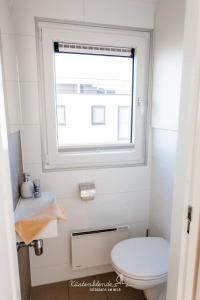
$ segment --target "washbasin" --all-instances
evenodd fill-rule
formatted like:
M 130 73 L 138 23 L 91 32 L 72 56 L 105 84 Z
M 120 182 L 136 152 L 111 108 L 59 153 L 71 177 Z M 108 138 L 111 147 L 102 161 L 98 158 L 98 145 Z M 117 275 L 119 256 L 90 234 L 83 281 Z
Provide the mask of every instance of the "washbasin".
M 17 206 L 15 210 L 15 222 L 20 221 L 18 220 L 26 219 L 33 215 L 52 204 L 56 203 L 56 198 L 54 193 L 47 192 L 43 192 L 40 198 L 32 198 L 28 199 L 20 198 Z
M 43 192 L 40 198 L 34 198 L 26 199 L 20 198 L 16 208 L 15 211 L 15 222 L 17 222 L 21 220 L 28 219 L 33 215 L 34 215 L 51 205 L 56 203 L 56 198 L 55 193 L 49 192 Z M 35 239 L 42 239 L 56 237 L 58 233 L 57 226 L 57 220 L 53 220 L 48 223 L 48 224 L 38 235 Z M 17 234 L 16 233 L 17 239 L 17 241 L 21 241 L 21 240 Z

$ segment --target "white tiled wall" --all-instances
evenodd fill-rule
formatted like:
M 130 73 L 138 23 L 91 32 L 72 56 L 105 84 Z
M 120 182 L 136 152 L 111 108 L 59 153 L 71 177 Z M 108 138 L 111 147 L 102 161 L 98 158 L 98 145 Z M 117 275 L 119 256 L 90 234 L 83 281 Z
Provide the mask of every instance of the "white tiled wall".
M 150 178 L 149 166 L 129 168 L 123 168 L 88 170 L 52 172 L 42 173 L 41 157 L 40 126 L 39 120 L 40 108 L 38 96 L 38 86 L 34 16 L 40 17 L 91 22 L 147 28 L 153 28 L 154 16 L 154 1 L 124 0 L 97 1 L 93 0 L 61 0 L 57 1 L 51 0 L 33 1 L 19 0 L 14 2 L 12 11 L 15 22 L 16 37 L 19 66 L 20 90 L 22 109 L 22 119 L 24 124 L 22 132 L 22 141 L 24 170 L 28 172 L 35 178 L 40 178 L 43 191 L 56 191 L 58 201 L 66 209 L 67 221 L 59 224 L 59 238 L 45 240 L 44 254 L 40 257 L 36 257 L 31 251 L 31 262 L 32 284 L 36 285 L 63 280 L 79 276 L 109 271 L 111 266 L 105 266 L 97 268 L 79 271 L 72 271 L 70 261 L 70 230 L 117 224 L 129 224 L 132 237 L 145 235 L 145 231 L 148 226 L 149 218 Z M 80 201 L 78 190 L 78 184 L 85 181 L 94 181 L 97 189 L 97 195 L 94 201 L 86 203 Z
M 184 21 L 184 11 L 185 1 L 181 0 L 161 0 L 158 6 L 155 21 L 154 48 L 154 71 L 152 108 L 152 124 L 153 128 L 152 139 L 152 156 L 151 179 L 150 223 L 150 233 L 153 235 L 163 236 L 169 240 L 170 238 L 171 213 L 173 197 L 173 187 L 176 158 L 176 144 L 179 116 L 179 107 L 180 93 L 183 43 Z
M 25 170 L 29 171 L 35 177 L 40 177 L 43 190 L 51 190 L 56 192 L 59 202 L 66 212 L 67 222 L 60 222 L 58 227 L 59 233 L 58 239 L 53 239 L 45 242 L 45 251 L 48 255 L 43 255 L 40 260 L 42 263 L 38 265 L 38 258 L 31 252 L 31 261 L 32 283 L 36 285 L 87 275 L 110 270 L 107 266 L 105 267 L 91 269 L 80 271 L 72 271 L 70 261 L 70 232 L 71 230 L 118 224 L 130 224 L 130 231 L 132 236 L 143 236 L 148 226 L 149 204 L 150 193 L 149 180 L 149 172 L 147 167 L 142 167 L 122 169 L 88 170 L 64 172 L 56 172 L 42 173 L 41 168 L 41 164 L 35 163 L 25 164 Z M 88 202 L 81 202 L 79 195 L 78 184 L 85 181 L 94 181 L 97 189 L 97 194 L 94 201 Z M 54 274 L 48 274 L 51 270 Z M 123 179 L 126 175 L 126 180 Z M 57 263 L 58 259 L 61 262 Z
M 154 77 L 152 107 L 152 126 L 155 128 L 173 130 L 177 130 L 178 128 L 179 113 L 180 91 L 182 64 L 183 39 L 184 29 L 184 20 L 185 0 L 161 0 L 158 5 L 155 21 L 154 46 L 154 72 L 153 70 Z
M 176 150 L 177 132 L 167 130 L 153 129 L 152 138 L 152 160 L 151 183 L 151 191 L 150 214 L 150 233 L 156 236 L 162 236 L 170 240 L 171 219 L 172 211 L 173 189 L 174 178 L 176 158 Z
M 20 86 L 21 96 L 21 105 L 23 109 L 23 116 L 22 114 L 23 120 L 23 124 L 26 125 L 38 125 L 40 117 L 39 116 L 39 111 L 38 92 L 38 85 L 37 81 L 35 82 L 30 82 L 21 82 Z
M 39 17 L 51 18 L 61 20 L 68 20 L 99 23 L 116 25 L 129 26 L 141 28 L 153 28 L 154 24 L 154 13 L 156 0 L 117 0 L 119 1 L 112 0 L 106 1 L 108 0 L 60 0 L 55 2 L 54 0 L 47 0 L 37 1 L 37 6 L 33 0 L 28 1 L 24 0 L 14 1 L 14 16 L 16 20 L 15 29 L 16 33 L 28 35 L 34 35 L 35 27 L 33 20 L 34 16 Z
M 7 119 L 8 133 L 11 133 L 17 131 L 21 128 L 22 123 L 21 114 L 20 93 L 19 84 L 17 60 L 16 47 L 14 29 L 12 15 L 8 5 L 8 2 L 4 0 L 0 0 L 0 26 L 1 42 L 1 46 L 3 62 L 3 69 L 5 84 L 6 109 L 7 115 Z
M 128 0 L 124 1 L 109 0 L 109 2 L 106 0 L 85 0 L 84 3 L 84 21 L 97 23 L 112 24 L 120 25 L 125 26 L 131 26 L 141 28 L 153 28 L 154 18 L 153 20 L 155 5 L 154 7 L 154 2 L 150 1 L 132 1 Z

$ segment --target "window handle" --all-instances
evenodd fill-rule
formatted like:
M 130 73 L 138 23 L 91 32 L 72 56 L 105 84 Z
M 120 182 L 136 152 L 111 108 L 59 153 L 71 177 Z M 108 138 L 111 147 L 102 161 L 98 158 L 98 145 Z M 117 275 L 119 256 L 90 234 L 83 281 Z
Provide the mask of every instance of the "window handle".
M 143 116 L 144 112 L 144 102 L 143 98 L 139 97 L 138 96 L 136 103 L 137 106 L 140 110 L 141 115 Z
M 143 99 L 140 97 L 138 97 L 137 100 L 137 106 L 142 106 L 144 103 Z

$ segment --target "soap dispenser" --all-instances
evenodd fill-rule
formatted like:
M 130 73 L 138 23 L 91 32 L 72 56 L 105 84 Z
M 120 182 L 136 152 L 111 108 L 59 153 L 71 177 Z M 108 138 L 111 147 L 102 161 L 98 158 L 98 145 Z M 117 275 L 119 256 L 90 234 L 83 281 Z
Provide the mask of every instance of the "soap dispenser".
M 21 187 L 21 197 L 26 199 L 31 198 L 33 198 L 33 188 L 34 190 L 33 182 L 30 175 L 26 173 L 24 173 L 23 176 L 23 181 Z

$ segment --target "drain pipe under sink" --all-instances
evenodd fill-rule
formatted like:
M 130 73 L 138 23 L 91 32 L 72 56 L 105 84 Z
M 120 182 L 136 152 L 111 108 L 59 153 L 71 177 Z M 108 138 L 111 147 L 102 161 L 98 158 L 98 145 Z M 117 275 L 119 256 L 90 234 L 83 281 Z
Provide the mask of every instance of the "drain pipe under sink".
M 22 248 L 29 247 L 33 247 L 35 252 L 35 255 L 39 256 L 43 254 L 43 246 L 44 244 L 42 239 L 37 239 L 39 240 L 34 240 L 29 244 L 27 245 L 23 242 L 17 242 L 17 251 L 18 251 Z

